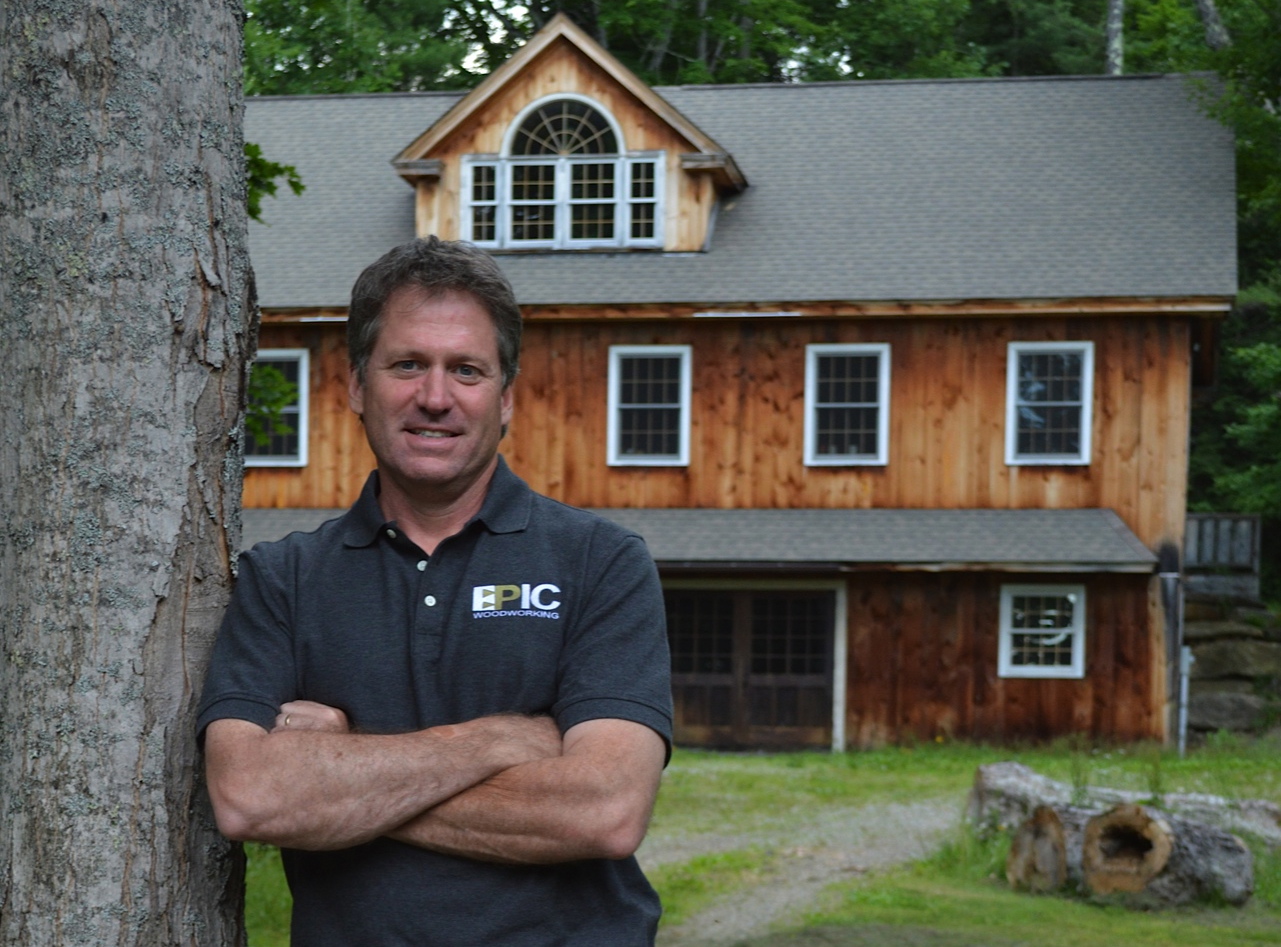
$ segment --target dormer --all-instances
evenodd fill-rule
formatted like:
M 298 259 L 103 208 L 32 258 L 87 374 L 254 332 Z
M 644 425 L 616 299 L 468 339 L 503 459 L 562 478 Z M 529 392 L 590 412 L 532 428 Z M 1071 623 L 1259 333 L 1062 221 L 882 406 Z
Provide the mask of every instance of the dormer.
M 542 251 L 697 251 L 707 248 L 715 202 L 746 187 L 747 182 L 730 155 L 561 13 L 517 53 L 422 134 L 392 162 L 398 173 L 416 188 L 416 233 L 466 239 L 497 252 Z

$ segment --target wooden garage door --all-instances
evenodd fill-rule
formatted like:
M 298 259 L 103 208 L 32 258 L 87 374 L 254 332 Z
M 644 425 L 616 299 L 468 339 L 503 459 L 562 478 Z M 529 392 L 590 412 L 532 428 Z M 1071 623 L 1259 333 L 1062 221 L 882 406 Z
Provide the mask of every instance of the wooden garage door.
M 762 747 L 781 748 L 830 745 L 834 594 L 828 591 L 670 590 L 665 591 L 672 660 L 676 740 L 679 744 L 731 748 Z

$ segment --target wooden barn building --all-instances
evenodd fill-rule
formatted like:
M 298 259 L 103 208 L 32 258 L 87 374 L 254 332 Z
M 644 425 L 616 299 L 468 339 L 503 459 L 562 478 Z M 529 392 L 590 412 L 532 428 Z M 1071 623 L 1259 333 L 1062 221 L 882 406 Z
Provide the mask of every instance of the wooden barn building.
M 373 461 L 346 400 L 345 304 L 362 266 L 416 234 L 468 239 L 491 249 L 514 285 L 526 317 L 525 348 L 505 458 L 535 489 L 618 520 L 645 535 L 666 585 L 679 741 L 710 746 L 860 746 L 940 736 L 1005 741 L 1080 732 L 1104 739 L 1164 738 L 1170 733 L 1191 393 L 1211 369 L 1211 340 L 1236 291 L 1233 150 L 1230 132 L 1202 114 L 1189 79 L 1165 76 L 874 82 L 649 88 L 565 18 L 558 18 L 472 92 L 262 98 L 247 103 L 247 134 L 270 158 L 298 166 L 307 191 L 270 201 L 250 238 L 263 314 L 260 356 L 300 380 L 294 436 L 278 437 L 249 457 L 244 490 L 246 543 L 315 524 L 353 501 Z

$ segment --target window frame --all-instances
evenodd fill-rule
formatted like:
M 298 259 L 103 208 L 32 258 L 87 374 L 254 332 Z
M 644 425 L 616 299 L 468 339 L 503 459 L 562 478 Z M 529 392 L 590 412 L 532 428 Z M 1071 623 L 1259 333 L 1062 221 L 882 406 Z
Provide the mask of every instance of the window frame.
M 245 467 L 277 467 L 300 468 L 308 466 L 310 365 L 310 353 L 308 348 L 270 348 L 259 350 L 254 359 L 255 364 L 260 361 L 295 361 L 298 366 L 298 399 L 294 425 L 298 440 L 298 451 L 297 455 L 285 456 L 259 454 L 251 455 L 247 452 L 248 440 L 246 434 L 246 452 L 244 456 Z
M 1007 370 L 1005 436 L 1005 463 L 1010 466 L 1087 466 L 1091 463 L 1092 447 L 1094 360 L 1094 343 L 1090 341 L 1048 341 L 1044 342 L 1009 342 L 1007 349 Z M 1077 352 L 1082 356 L 1080 419 L 1080 450 L 1074 454 L 1019 454 L 1018 449 L 1018 412 L 1020 405 L 1018 397 L 1019 369 L 1020 360 L 1025 355 Z
M 998 661 L 998 677 L 1012 679 L 1083 679 L 1085 675 L 1085 658 L 1087 606 L 1088 602 L 1086 588 L 1083 584 L 1003 584 L 1000 589 Z M 1074 606 L 1073 625 L 1066 632 L 1072 636 L 1072 663 L 1068 665 L 1014 665 L 1013 660 L 1013 635 L 1030 629 L 1015 629 L 1012 624 L 1014 598 L 1018 596 L 1045 596 L 1068 597 L 1077 596 Z
M 507 127 L 501 153 L 463 155 L 460 172 L 460 237 L 488 249 L 511 250 L 563 250 L 611 248 L 662 248 L 666 173 L 664 151 L 627 151 L 621 126 L 603 105 L 587 97 L 569 93 L 559 93 L 543 97 L 525 107 Z M 511 153 L 518 129 L 531 113 L 549 103 L 566 99 L 578 101 L 598 112 L 611 127 L 621 150 L 617 154 L 547 155 L 522 156 Z M 554 169 L 553 182 L 554 198 L 550 201 L 515 201 L 511 196 L 513 169 L 519 166 L 549 166 Z M 512 237 L 512 208 L 545 203 L 555 206 L 552 239 L 516 240 Z M 597 164 L 614 166 L 614 199 L 573 199 L 572 194 L 574 166 Z M 591 204 L 610 206 L 614 209 L 614 237 L 572 238 L 572 207 Z M 631 195 L 636 168 L 647 164 L 653 166 L 653 200 L 637 200 Z M 476 200 L 474 196 L 475 170 L 485 166 L 494 170 L 495 190 L 494 200 Z M 633 209 L 641 204 L 653 207 L 653 235 L 646 237 L 632 237 Z M 494 239 L 477 239 L 472 211 L 478 207 L 494 207 Z
M 610 345 L 609 352 L 607 409 L 607 466 L 689 466 L 692 378 L 692 345 Z M 670 358 L 675 356 L 680 358 L 678 449 L 676 455 L 624 455 L 619 453 L 619 444 L 622 433 L 620 409 L 627 406 L 620 403 L 622 375 L 621 365 L 622 359 L 638 357 Z
M 806 345 L 806 366 L 805 370 L 803 454 L 805 466 L 886 466 L 888 459 L 889 421 L 890 417 L 891 347 L 889 343 L 816 343 Z M 866 356 L 870 354 L 878 355 L 877 447 L 874 454 L 818 454 L 818 409 L 824 405 L 818 402 L 818 365 L 820 357 L 834 355 Z

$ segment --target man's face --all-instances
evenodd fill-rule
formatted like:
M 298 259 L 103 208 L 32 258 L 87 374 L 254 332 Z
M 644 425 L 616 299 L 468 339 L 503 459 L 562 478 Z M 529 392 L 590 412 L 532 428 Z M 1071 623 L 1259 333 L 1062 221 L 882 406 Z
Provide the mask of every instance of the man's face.
M 453 292 L 432 296 L 413 286 L 395 291 L 385 306 L 378 336 L 367 365 L 363 385 L 353 372 L 348 390 L 351 409 L 362 416 L 367 437 L 383 477 L 383 487 L 412 500 L 447 503 L 461 496 L 493 467 L 504 426 L 511 421 L 512 391 L 503 388 L 495 327 L 487 311 L 468 293 Z

